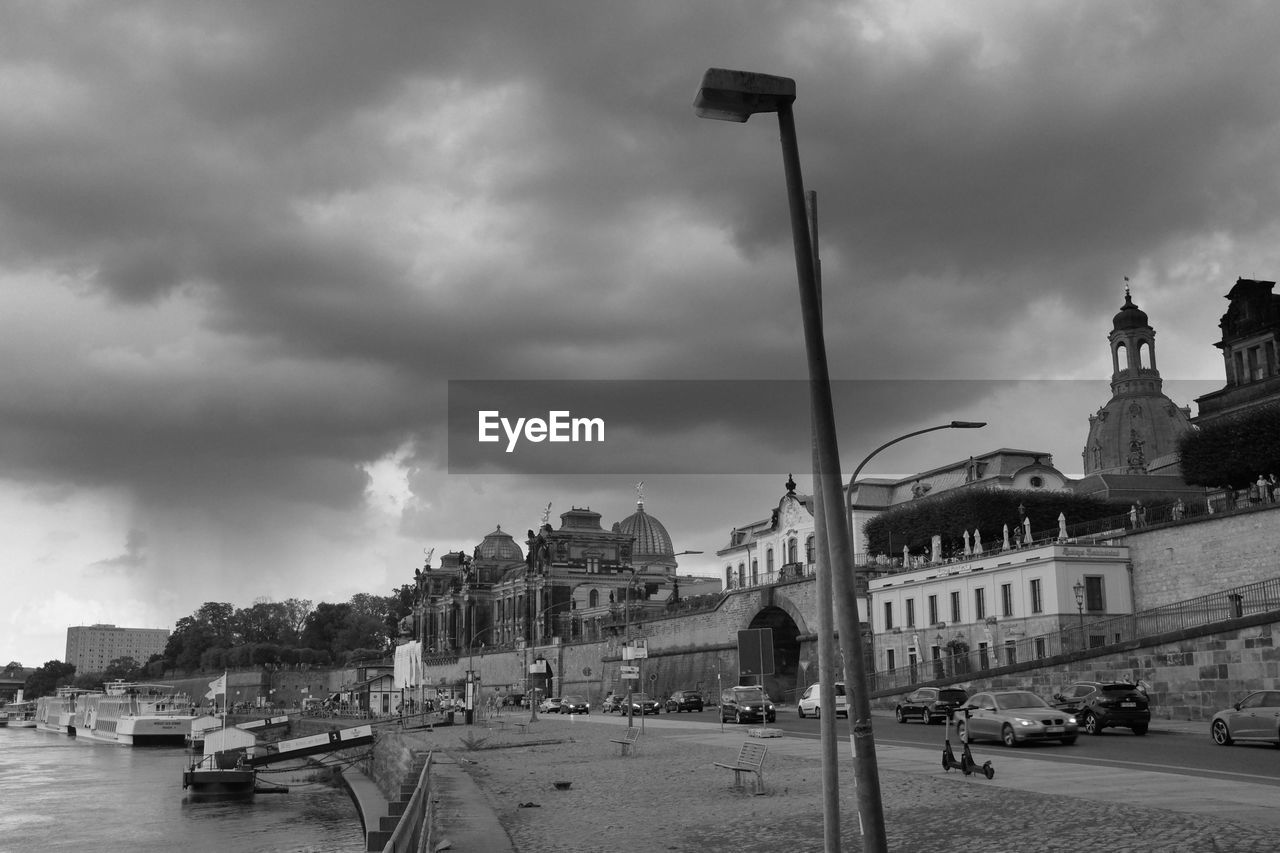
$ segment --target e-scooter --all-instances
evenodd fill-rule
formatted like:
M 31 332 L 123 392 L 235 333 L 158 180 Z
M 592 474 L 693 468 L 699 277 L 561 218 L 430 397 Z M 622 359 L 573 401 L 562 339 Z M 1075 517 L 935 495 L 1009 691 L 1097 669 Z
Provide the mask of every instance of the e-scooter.
M 951 725 L 951 715 L 944 722 L 944 744 L 942 758 L 942 767 L 949 772 L 952 768 L 960 769 L 965 776 L 971 775 L 977 768 L 989 780 L 994 777 L 994 769 L 990 761 L 986 761 L 979 769 L 971 753 L 967 739 L 962 740 L 961 757 L 957 760 L 951 746 L 949 738 Z M 968 721 L 970 714 L 969 709 L 964 709 L 965 720 Z M 959 725 L 957 721 L 957 730 Z

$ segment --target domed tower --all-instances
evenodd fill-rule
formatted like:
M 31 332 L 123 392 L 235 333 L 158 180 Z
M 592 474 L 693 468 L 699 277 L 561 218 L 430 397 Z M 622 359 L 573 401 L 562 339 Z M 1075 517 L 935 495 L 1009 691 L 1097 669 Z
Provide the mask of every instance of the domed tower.
M 1155 334 L 1146 314 L 1133 301 L 1126 283 L 1124 304 L 1113 319 L 1113 328 L 1109 336 L 1113 367 L 1111 400 L 1089 419 L 1090 429 L 1083 455 L 1083 474 L 1178 474 L 1177 445 L 1182 435 L 1191 429 L 1189 406 L 1176 406 L 1162 391 L 1162 380 L 1156 365 Z
M 674 572 L 677 566 L 671 537 L 660 520 L 646 513 L 644 506 L 643 494 L 638 486 L 637 493 L 636 512 L 614 525 L 614 531 L 633 537 L 632 564 L 639 572 L 668 574 Z
M 499 582 L 512 567 L 524 567 L 524 553 L 511 535 L 502 530 L 500 524 L 494 531 L 486 535 L 474 551 L 474 564 L 481 583 L 492 584 Z

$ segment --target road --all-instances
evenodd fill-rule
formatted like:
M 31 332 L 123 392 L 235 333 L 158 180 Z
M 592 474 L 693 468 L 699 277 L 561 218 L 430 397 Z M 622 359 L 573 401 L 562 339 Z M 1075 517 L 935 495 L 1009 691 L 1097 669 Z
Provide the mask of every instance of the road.
M 1207 724 L 1202 725 L 1202 735 L 1188 734 L 1184 723 L 1177 732 L 1155 720 L 1147 736 L 1136 736 L 1126 729 L 1108 729 L 1094 737 L 1083 733 L 1072 747 L 1054 743 L 1029 743 L 1014 749 L 986 741 L 970 745 L 979 763 L 1005 756 L 1060 763 L 1168 773 L 1195 778 L 1208 778 L 1280 786 L 1280 755 L 1274 745 L 1238 744 L 1228 747 L 1217 746 L 1209 737 Z M 936 749 L 941 754 L 945 732 L 944 726 L 896 722 L 890 713 L 876 713 L 873 719 L 876 746 Z M 818 739 L 820 722 L 811 718 L 799 719 L 792 708 L 785 708 L 771 728 L 779 728 L 790 736 Z M 702 713 L 664 714 L 663 718 L 721 726 L 716 710 L 710 707 Z M 840 718 L 836 729 L 842 744 L 848 741 L 847 720 Z M 952 728 L 952 745 L 958 752 L 959 746 Z M 723 723 L 725 730 L 734 730 L 735 723 Z

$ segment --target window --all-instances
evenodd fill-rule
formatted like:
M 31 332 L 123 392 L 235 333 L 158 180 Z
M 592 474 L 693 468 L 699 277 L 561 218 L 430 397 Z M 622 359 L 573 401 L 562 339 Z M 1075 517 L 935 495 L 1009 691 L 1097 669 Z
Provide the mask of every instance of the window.
M 1016 641 L 1009 640 L 1005 642 L 1006 661 L 1006 665 L 1017 664 Z
M 1001 584 L 1001 598 L 1002 610 L 1001 615 L 1005 617 L 1009 617 L 1013 616 L 1013 605 L 1012 584 Z
M 961 620 L 961 591 L 954 591 L 950 593 L 950 599 L 951 621 L 958 624 Z
M 815 541 L 814 536 L 808 536 L 806 539 L 806 563 L 811 565 L 815 563 L 814 545 Z
M 894 649 L 886 649 L 886 663 L 888 671 L 893 671 L 896 666 L 896 657 Z
M 891 630 L 893 627 L 893 601 L 886 601 L 884 604 L 884 630 Z
M 596 555 L 589 555 L 586 559 L 586 568 L 588 573 L 599 573 L 600 567 L 600 556 Z
M 1043 607 L 1041 583 L 1041 579 L 1030 579 L 1030 586 L 1031 608 L 1032 613 L 1043 613 Z
M 1084 610 L 1091 612 L 1105 612 L 1106 608 L 1103 593 L 1103 578 L 1099 576 L 1084 576 L 1085 595 Z
M 937 624 L 939 620 L 938 616 L 937 595 L 930 595 L 927 600 L 928 602 L 929 625 Z
M 1047 657 L 1047 647 L 1045 638 L 1035 638 L 1035 654 L 1037 659 L 1042 659 Z
M 974 592 L 974 617 L 975 621 L 980 621 L 984 620 L 986 616 L 985 609 L 985 588 L 977 588 Z
M 758 559 L 753 559 L 751 562 L 751 584 L 755 585 L 759 584 L 759 578 Z
M 905 600 L 906 610 L 906 627 L 915 627 L 915 615 L 914 598 L 910 598 Z
M 589 607 L 593 608 L 599 606 L 599 591 L 596 589 L 591 589 L 589 593 Z
M 787 562 L 790 563 L 796 563 L 798 560 L 798 542 L 795 538 L 789 539 Z
M 766 572 L 769 576 L 773 574 L 775 566 L 774 555 L 774 549 L 771 547 L 766 550 Z

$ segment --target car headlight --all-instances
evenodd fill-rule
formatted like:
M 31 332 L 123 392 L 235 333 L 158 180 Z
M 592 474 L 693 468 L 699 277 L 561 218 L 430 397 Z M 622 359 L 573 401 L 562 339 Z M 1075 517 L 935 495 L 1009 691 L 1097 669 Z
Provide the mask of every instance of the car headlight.
M 1037 724 L 1036 721 L 1026 719 L 1022 718 L 1016 718 L 1015 721 L 1018 725 L 1023 726 L 1032 726 Z

